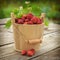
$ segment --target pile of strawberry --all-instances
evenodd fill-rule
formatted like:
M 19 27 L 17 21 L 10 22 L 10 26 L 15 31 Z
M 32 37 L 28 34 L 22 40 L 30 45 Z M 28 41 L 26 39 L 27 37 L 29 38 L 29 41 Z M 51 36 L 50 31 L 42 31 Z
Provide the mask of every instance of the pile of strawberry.
M 24 15 L 20 18 L 16 18 L 15 21 L 15 23 L 20 24 L 42 24 L 43 23 L 42 19 L 39 18 L 35 16 L 31 13 Z
M 35 49 L 31 49 L 27 51 L 26 50 L 22 50 L 21 53 L 22 55 L 33 56 L 35 53 Z

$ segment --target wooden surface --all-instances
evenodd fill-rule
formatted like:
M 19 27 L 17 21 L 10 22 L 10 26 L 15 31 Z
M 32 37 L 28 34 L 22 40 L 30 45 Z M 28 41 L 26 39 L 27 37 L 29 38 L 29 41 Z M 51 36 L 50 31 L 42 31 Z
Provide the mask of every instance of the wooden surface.
M 60 53 L 59 55 L 60 51 L 60 25 L 55 24 L 51 23 L 50 24 L 48 27 L 48 29 L 45 29 L 44 32 L 44 36 L 43 41 L 40 47 L 40 50 L 37 52 L 36 53 L 34 56 L 30 57 L 26 56 L 22 56 L 20 53 L 15 51 L 14 42 L 13 36 L 13 32 L 12 27 L 9 29 L 4 28 L 5 23 L 7 19 L 2 19 L 4 20 L 0 20 L 0 60 L 54 60 L 55 59 L 56 60 L 60 60 Z M 49 56 L 49 59 L 48 58 Z
M 60 60 L 60 48 L 58 46 L 58 48 L 51 51 L 47 53 L 41 55 L 30 60 Z

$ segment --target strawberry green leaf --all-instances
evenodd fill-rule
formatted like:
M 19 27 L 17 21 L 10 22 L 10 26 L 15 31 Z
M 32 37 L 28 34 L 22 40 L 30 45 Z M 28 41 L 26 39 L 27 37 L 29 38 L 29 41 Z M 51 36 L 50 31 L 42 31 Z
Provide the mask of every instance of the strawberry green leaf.
M 19 9 L 15 8 L 12 12 L 15 14 L 17 14 L 19 11 Z
M 5 28 L 9 29 L 11 25 L 11 20 L 8 20 L 5 25 Z
M 23 14 L 19 13 L 15 16 L 18 18 L 21 18 Z
M 47 27 L 49 25 L 49 21 L 48 18 L 46 18 L 44 19 L 44 23 Z

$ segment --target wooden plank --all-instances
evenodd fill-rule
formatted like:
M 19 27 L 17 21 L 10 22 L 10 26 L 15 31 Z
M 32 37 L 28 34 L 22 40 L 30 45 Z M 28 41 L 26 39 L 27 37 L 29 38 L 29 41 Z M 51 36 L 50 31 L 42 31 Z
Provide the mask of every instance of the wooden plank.
M 47 28 L 49 29 L 46 29 L 46 25 L 45 27 L 44 34 L 48 34 L 56 31 L 60 31 L 60 25 L 56 24 L 55 24 L 52 22 L 51 21 L 48 27 Z
M 27 57 L 27 56 L 21 56 L 21 54 L 20 53 L 17 53 L 17 55 L 19 55 L 19 56 L 16 57 L 16 54 L 15 53 L 16 53 L 15 51 L 14 44 L 11 45 L 7 45 L 7 46 L 0 47 L 0 50 L 1 52 L 0 52 L 0 58 L 3 58 L 3 57 L 7 58 L 9 60 L 9 58 L 11 58 L 10 60 L 13 60 L 13 57 L 15 57 L 16 60 L 19 60 L 17 58 L 21 58 L 22 60 L 24 59 L 22 57 L 27 58 L 27 59 L 30 59 L 45 53 L 60 46 L 60 32 L 55 32 L 55 33 L 52 33 L 44 36 L 44 38 L 42 44 L 41 43 L 40 50 L 38 52 L 36 52 L 36 54 L 33 56 L 32 57 Z M 9 46 L 11 46 L 9 47 Z M 4 48 L 4 47 L 6 47 Z M 11 55 L 10 55 L 11 54 Z M 14 54 L 15 54 L 15 55 Z M 19 54 L 20 54 L 20 55 Z M 21 57 L 20 56 L 21 56 Z
M 51 21 L 48 27 L 50 29 L 55 29 L 60 30 L 60 24 L 56 24 L 52 22 Z
M 14 34 L 7 32 L 11 29 L 8 29 L 4 28 L 4 24 L 3 26 L 0 26 L 0 46 L 2 46 L 2 45 L 14 42 L 13 35 Z
M 6 18 L 4 19 L 0 19 L 0 25 L 4 25 L 6 22 L 7 21 L 12 18 Z
M 60 48 L 57 48 L 45 54 L 43 54 L 35 58 L 31 59 L 32 60 L 60 60 L 60 53 L 59 55 L 60 51 Z
M 6 57 L 2 58 L 0 58 L 0 60 L 27 60 L 26 56 L 22 56 L 21 54 L 17 52 L 18 53 L 15 53 Z
M 10 54 L 10 55 L 3 58 L 0 58 L 0 60 L 53 60 L 53 59 L 56 60 L 60 60 L 60 53 L 59 55 L 60 51 L 60 48 L 55 48 L 57 49 L 52 50 L 47 53 L 40 55 L 34 58 L 28 59 L 26 57 L 26 56 L 19 55 L 21 54 L 17 52 L 13 54 Z
M 6 45 L 2 47 L 0 47 L 0 58 L 5 56 L 9 54 L 7 53 L 11 53 L 15 51 L 15 49 L 14 44 L 8 44 L 10 45 Z

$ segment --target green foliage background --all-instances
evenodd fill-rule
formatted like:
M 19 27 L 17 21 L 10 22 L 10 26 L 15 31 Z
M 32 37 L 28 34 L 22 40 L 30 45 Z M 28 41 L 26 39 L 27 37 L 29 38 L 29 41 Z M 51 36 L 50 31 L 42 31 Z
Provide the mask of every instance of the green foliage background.
M 36 15 L 42 14 L 40 13 L 45 12 L 46 13 L 48 18 L 55 18 L 56 20 L 56 18 L 60 19 L 60 0 L 27 0 L 28 1 L 32 2 L 30 3 L 31 7 L 32 5 L 33 11 Z M 13 9 L 20 7 L 22 5 L 25 7 L 23 8 L 27 8 L 25 4 L 25 2 L 26 0 L 0 0 L 0 19 L 3 18 L 5 18 L 10 17 L 10 13 L 11 13 Z

